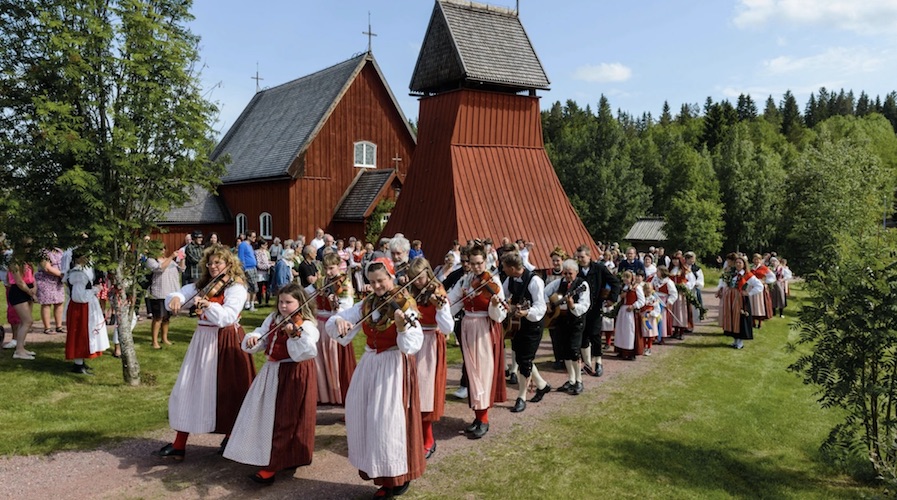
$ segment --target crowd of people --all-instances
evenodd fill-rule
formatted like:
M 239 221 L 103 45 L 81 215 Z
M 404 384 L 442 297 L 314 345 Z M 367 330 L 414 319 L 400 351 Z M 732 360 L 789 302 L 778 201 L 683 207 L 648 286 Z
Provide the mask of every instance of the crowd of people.
M 219 451 L 225 458 L 260 467 L 250 478 L 261 485 L 274 483 L 277 472 L 309 464 L 313 455 L 316 412 L 319 405 L 344 405 L 349 459 L 362 478 L 380 486 L 375 497 L 400 496 L 423 471 L 437 448 L 433 428 L 444 414 L 447 389 L 446 340 L 453 335 L 463 354 L 462 376 L 455 397 L 467 400 L 473 416 L 464 431 L 470 439 L 480 439 L 489 432 L 489 411 L 512 397 L 511 412 L 520 413 L 553 391 L 575 396 L 584 393 L 583 376 L 602 377 L 603 357 L 612 353 L 628 361 L 651 355 L 654 348 L 690 333 L 703 316 L 704 274 L 693 253 L 651 248 L 641 254 L 633 246 L 621 251 L 618 245 L 579 246 L 570 255 L 560 246 L 551 252 L 551 269 L 537 271 L 529 259 L 533 245 L 525 240 L 455 242 L 435 269 L 425 257 L 421 243 L 398 234 L 372 245 L 350 238 L 347 245 L 318 229 L 313 240 L 260 240 L 254 231 L 240 236 L 232 248 L 221 244 L 216 235 L 190 234 L 181 248 L 145 254 L 147 308 L 152 317 L 152 344 L 157 350 L 168 344 L 169 317 L 185 310 L 198 321 L 169 400 L 169 420 L 176 437 L 153 455 L 183 461 L 190 432 L 223 434 Z M 49 327 L 59 296 L 39 289 L 46 283 L 69 287 L 66 357 L 77 374 L 91 374 L 86 362 L 110 348 L 102 300 L 117 292 L 90 269 L 87 254 L 51 249 L 34 273 L 30 264 L 11 260 L 5 272 L 10 321 L 16 336 L 3 347 L 15 348 L 14 359 L 34 359 L 25 348 L 24 335 L 31 319 L 31 303 L 46 298 L 45 332 L 54 335 L 61 322 Z M 739 350 L 763 322 L 785 312 L 790 274 L 785 260 L 771 254 L 748 257 L 733 253 L 726 256 L 717 292 L 720 302 L 720 325 Z M 552 367 L 567 378 L 561 386 L 553 389 L 534 362 L 546 328 L 551 341 Z M 273 310 L 259 327 L 246 334 L 239 322 L 243 311 L 267 306 L 273 298 Z M 364 353 L 357 361 L 352 341 L 358 334 L 364 337 Z M 251 355 L 262 352 L 267 361 L 257 374 Z

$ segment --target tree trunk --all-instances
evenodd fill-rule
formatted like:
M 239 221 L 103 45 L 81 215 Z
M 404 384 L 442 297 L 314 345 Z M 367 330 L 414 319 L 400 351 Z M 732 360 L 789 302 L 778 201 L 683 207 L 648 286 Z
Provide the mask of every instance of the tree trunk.
M 115 280 L 120 285 L 120 293 L 125 294 L 125 300 L 114 301 L 113 306 L 118 319 L 119 338 L 124 382 L 129 385 L 135 387 L 140 385 L 140 368 L 135 349 L 133 338 L 134 313 L 138 308 L 135 303 L 136 295 L 136 285 L 133 280 L 124 278 L 120 266 Z

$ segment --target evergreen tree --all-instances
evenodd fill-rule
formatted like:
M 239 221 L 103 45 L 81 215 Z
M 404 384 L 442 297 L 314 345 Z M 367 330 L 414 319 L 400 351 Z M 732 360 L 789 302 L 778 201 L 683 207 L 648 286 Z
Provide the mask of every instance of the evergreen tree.
M 661 126 L 667 126 L 672 122 L 672 118 L 668 101 L 664 101 L 661 117 L 659 122 Z
M 757 107 L 750 95 L 740 94 L 737 103 L 737 117 L 738 121 L 749 121 L 756 118 L 758 112 Z
M 766 102 L 763 115 L 763 119 L 772 124 L 778 129 L 780 129 L 782 125 L 782 115 L 777 106 L 772 96 L 770 95 Z
M 719 186 L 709 157 L 706 153 L 700 153 L 678 140 L 665 160 L 670 167 L 670 182 L 671 200 L 664 214 L 664 230 L 671 248 L 685 251 L 690 250 L 703 257 L 714 255 L 722 249 L 723 209 L 720 199 Z
M 781 131 L 791 143 L 798 144 L 801 138 L 803 130 L 802 119 L 796 100 L 789 89 L 784 95 L 780 110 L 782 118 Z
M 857 102 L 856 111 L 856 116 L 861 117 L 868 115 L 872 110 L 872 105 L 867 94 L 862 90 L 860 96 Z
M 811 128 L 814 127 L 819 120 L 817 120 L 818 107 L 815 95 L 811 93 L 807 104 L 805 108 L 805 112 L 804 114 L 806 126 Z
M 888 120 L 896 132 L 897 130 L 897 92 L 893 91 L 887 95 L 884 102 L 881 106 L 881 112 Z

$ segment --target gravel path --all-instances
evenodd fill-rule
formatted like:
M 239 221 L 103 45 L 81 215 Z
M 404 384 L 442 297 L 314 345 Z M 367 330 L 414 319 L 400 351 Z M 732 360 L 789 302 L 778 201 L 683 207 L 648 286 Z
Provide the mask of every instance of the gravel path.
M 215 454 L 221 437 L 216 435 L 196 435 L 189 438 L 187 459 L 181 463 L 161 462 L 149 454 L 173 439 L 173 431 L 166 430 L 91 451 L 55 453 L 49 456 L 18 456 L 0 459 L 0 499 L 40 499 L 74 497 L 111 499 L 132 498 L 215 499 L 238 498 L 295 498 L 298 494 L 304 498 L 329 499 L 367 498 L 377 490 L 371 482 L 361 480 L 348 461 L 342 408 L 324 407 L 318 410 L 314 463 L 291 474 L 280 473 L 275 484 L 269 487 L 260 487 L 247 478 L 257 468 L 229 461 Z M 622 373 L 644 370 L 653 362 L 660 362 L 678 345 L 676 340 L 667 345 L 655 348 L 653 356 L 634 362 L 621 361 L 612 356 L 605 356 L 605 374 L 602 378 L 584 377 L 585 393 L 578 397 L 552 392 L 539 404 L 529 404 L 525 412 L 516 415 L 509 411 L 517 392 L 517 387 L 508 387 L 509 400 L 490 411 L 490 432 L 480 441 L 469 441 L 461 431 L 474 417 L 465 402 L 448 395 L 445 416 L 434 428 L 439 449 L 429 463 L 437 463 L 447 457 L 475 446 L 488 447 L 490 442 L 501 440 L 521 424 L 532 426 L 559 413 L 572 413 L 606 397 L 616 378 Z M 550 343 L 546 337 L 537 356 L 537 363 L 541 372 L 554 388 L 564 383 L 565 374 L 550 368 Z M 719 332 L 716 322 L 717 300 L 713 295 L 714 290 L 706 290 L 703 296 L 709 315 L 697 331 Z M 455 391 L 460 375 L 460 366 L 449 367 L 448 380 L 449 392 Z M 62 336 L 31 334 L 28 341 L 60 341 Z M 412 491 L 428 491 L 427 473 L 412 485 Z

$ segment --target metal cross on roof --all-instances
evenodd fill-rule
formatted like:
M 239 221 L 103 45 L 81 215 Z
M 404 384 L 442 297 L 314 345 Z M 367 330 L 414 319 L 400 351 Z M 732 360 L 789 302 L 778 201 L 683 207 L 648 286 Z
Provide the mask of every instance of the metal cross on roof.
M 396 171 L 399 167 L 399 163 L 403 160 L 402 159 L 397 153 L 393 159 L 392 157 L 392 161 L 394 161 Z
M 368 47 L 367 51 L 370 53 L 372 49 L 372 37 L 377 36 L 377 34 L 372 32 L 370 18 L 370 10 L 368 13 L 368 28 L 366 32 L 362 32 L 362 34 L 364 34 L 368 36 Z
M 257 68 L 255 76 L 250 78 L 255 80 L 256 82 L 256 90 L 257 94 L 260 90 L 260 88 L 259 81 L 265 79 L 259 76 L 258 63 L 257 61 Z

